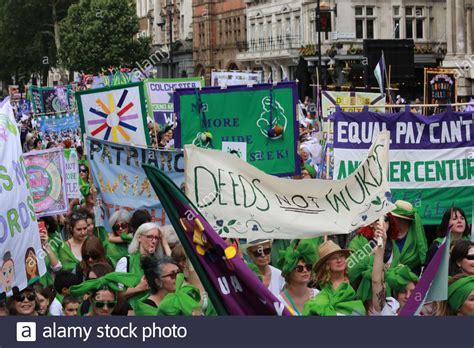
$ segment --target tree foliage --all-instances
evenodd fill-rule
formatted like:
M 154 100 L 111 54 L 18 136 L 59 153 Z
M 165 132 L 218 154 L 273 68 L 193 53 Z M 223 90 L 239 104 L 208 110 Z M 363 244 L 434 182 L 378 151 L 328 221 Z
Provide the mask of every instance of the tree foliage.
M 110 66 L 117 67 L 134 67 L 136 63 L 146 59 L 150 51 L 150 39 L 133 39 L 139 30 L 138 18 L 136 15 L 134 1 L 126 0 L 82 0 L 69 8 L 68 15 L 62 23 L 60 28 L 61 46 L 60 54 L 63 63 L 67 68 L 88 73 L 97 73 Z
M 70 5 L 80 0 L 0 0 L 0 79 L 10 81 L 13 76 L 18 84 L 26 84 L 30 79 L 32 74 L 40 74 L 46 79 L 49 68 L 57 66 L 57 51 L 55 39 L 54 25 L 64 19 Z
M 51 23 L 51 15 L 45 0 L 0 0 L 0 77 L 9 81 L 11 77 L 15 77 L 17 83 L 26 83 L 29 81 L 31 74 L 40 73 L 45 74 L 51 66 L 55 64 L 56 60 L 56 54 L 54 42 L 54 38 L 52 34 L 52 27 L 48 27 L 48 23 Z

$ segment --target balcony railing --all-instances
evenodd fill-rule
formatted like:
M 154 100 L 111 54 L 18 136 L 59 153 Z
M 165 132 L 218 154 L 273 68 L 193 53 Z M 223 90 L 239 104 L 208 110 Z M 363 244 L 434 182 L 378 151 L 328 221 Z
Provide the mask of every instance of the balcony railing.
M 274 51 L 276 50 L 299 49 L 301 46 L 301 36 L 297 35 L 286 35 L 282 36 L 272 37 L 268 38 L 252 39 L 248 41 L 248 52 Z

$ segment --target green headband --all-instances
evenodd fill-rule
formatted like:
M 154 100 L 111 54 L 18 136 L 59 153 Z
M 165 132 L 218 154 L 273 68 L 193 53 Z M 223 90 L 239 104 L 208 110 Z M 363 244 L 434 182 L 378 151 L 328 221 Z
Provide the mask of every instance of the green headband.
M 448 302 L 451 308 L 454 312 L 458 312 L 464 302 L 469 295 L 474 289 L 474 275 L 470 276 L 464 277 L 456 281 L 448 287 Z
M 103 287 L 109 287 L 112 291 L 121 292 L 124 290 L 120 288 L 119 284 L 122 284 L 126 287 L 134 287 L 139 281 L 135 275 L 131 273 L 119 272 L 113 272 L 105 275 L 105 276 L 95 279 L 88 280 L 78 285 L 71 286 L 70 291 L 71 295 L 76 297 L 84 294 L 90 291 L 99 289 Z
M 389 268 L 385 273 L 384 278 L 387 285 L 387 292 L 388 296 L 392 296 L 396 293 L 405 290 L 407 285 L 411 282 L 417 283 L 418 277 L 412 272 L 409 267 L 405 265 L 399 264 L 398 266 Z
M 316 251 L 314 245 L 311 241 L 307 240 L 301 240 L 295 248 L 295 243 L 293 243 L 283 251 L 280 251 L 280 259 L 278 263 L 279 267 L 282 271 L 282 273 L 287 274 L 293 271 L 296 267 L 300 259 L 304 260 L 306 264 L 313 265 L 315 261 L 316 257 Z
M 315 168 L 311 165 L 307 164 L 306 163 L 303 167 L 304 170 L 308 171 L 308 172 L 312 178 L 315 178 L 316 176 L 316 172 Z
M 365 315 L 366 311 L 362 301 L 356 299 L 355 292 L 349 283 L 344 282 L 340 284 L 336 290 L 333 289 L 332 284 L 327 284 L 318 295 L 304 304 L 303 315 L 335 316 L 339 313 L 347 315 Z
M 198 289 L 192 285 L 188 284 L 184 285 L 184 273 L 178 273 L 176 279 L 176 288 L 175 292 L 167 294 L 161 301 L 158 310 L 158 315 L 173 316 L 180 315 L 184 315 L 188 316 L 191 315 L 194 309 L 200 308 L 200 301 L 201 297 Z

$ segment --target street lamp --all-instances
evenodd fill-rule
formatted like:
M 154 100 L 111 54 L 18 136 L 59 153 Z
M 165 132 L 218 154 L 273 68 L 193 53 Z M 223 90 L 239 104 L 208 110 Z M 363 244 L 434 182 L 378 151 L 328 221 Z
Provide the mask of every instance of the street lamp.
M 169 50 L 168 55 L 169 53 L 168 66 L 168 77 L 171 78 L 173 77 L 173 57 L 172 53 L 173 33 L 173 24 L 174 8 L 174 4 L 171 2 L 174 0 L 167 0 L 165 8 L 165 10 L 161 12 L 161 16 L 163 20 L 157 25 L 159 26 L 163 29 L 165 25 L 165 20 L 168 19 L 169 29 Z

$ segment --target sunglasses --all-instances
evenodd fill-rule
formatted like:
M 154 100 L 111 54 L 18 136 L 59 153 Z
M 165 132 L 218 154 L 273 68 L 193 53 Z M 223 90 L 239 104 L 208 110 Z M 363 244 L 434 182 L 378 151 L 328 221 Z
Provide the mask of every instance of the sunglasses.
M 474 260 L 474 254 L 469 254 L 465 256 L 465 260 L 466 259 L 471 261 Z
M 82 168 L 78 171 L 81 173 L 86 173 L 89 171 L 87 170 L 88 169 Z
M 98 255 L 89 255 L 87 254 L 83 256 L 83 259 L 86 260 L 90 259 L 95 260 L 101 259 L 100 258 L 100 256 Z
M 118 223 L 120 224 L 116 224 L 113 226 L 113 230 L 115 231 L 122 230 L 128 228 L 128 223 Z
M 16 302 L 23 302 L 26 298 L 29 301 L 34 301 L 36 297 L 35 294 L 31 294 L 26 296 L 24 295 L 18 295 L 15 299 Z
M 271 252 L 271 248 L 267 248 L 263 249 L 259 249 L 255 251 L 252 252 L 252 255 L 255 257 L 260 257 L 269 255 Z
M 117 302 L 115 301 L 93 301 L 96 307 L 97 308 L 101 309 L 103 308 L 107 308 L 112 309 L 116 306 Z
M 174 280 L 175 278 L 176 280 L 177 275 L 182 272 L 177 271 L 175 272 L 173 272 L 169 274 L 163 276 L 160 278 L 164 278 L 168 277 Z
M 306 270 L 306 271 L 311 272 L 312 266 L 307 264 L 306 265 L 302 266 L 304 265 L 297 265 L 295 269 L 297 272 L 302 273 Z
M 147 235 L 143 235 L 143 237 L 145 237 L 149 242 L 153 241 L 158 242 L 160 239 L 160 237 L 156 236 Z
M 83 213 L 75 213 L 71 215 L 71 218 L 74 220 L 78 220 L 87 219 L 87 215 Z

